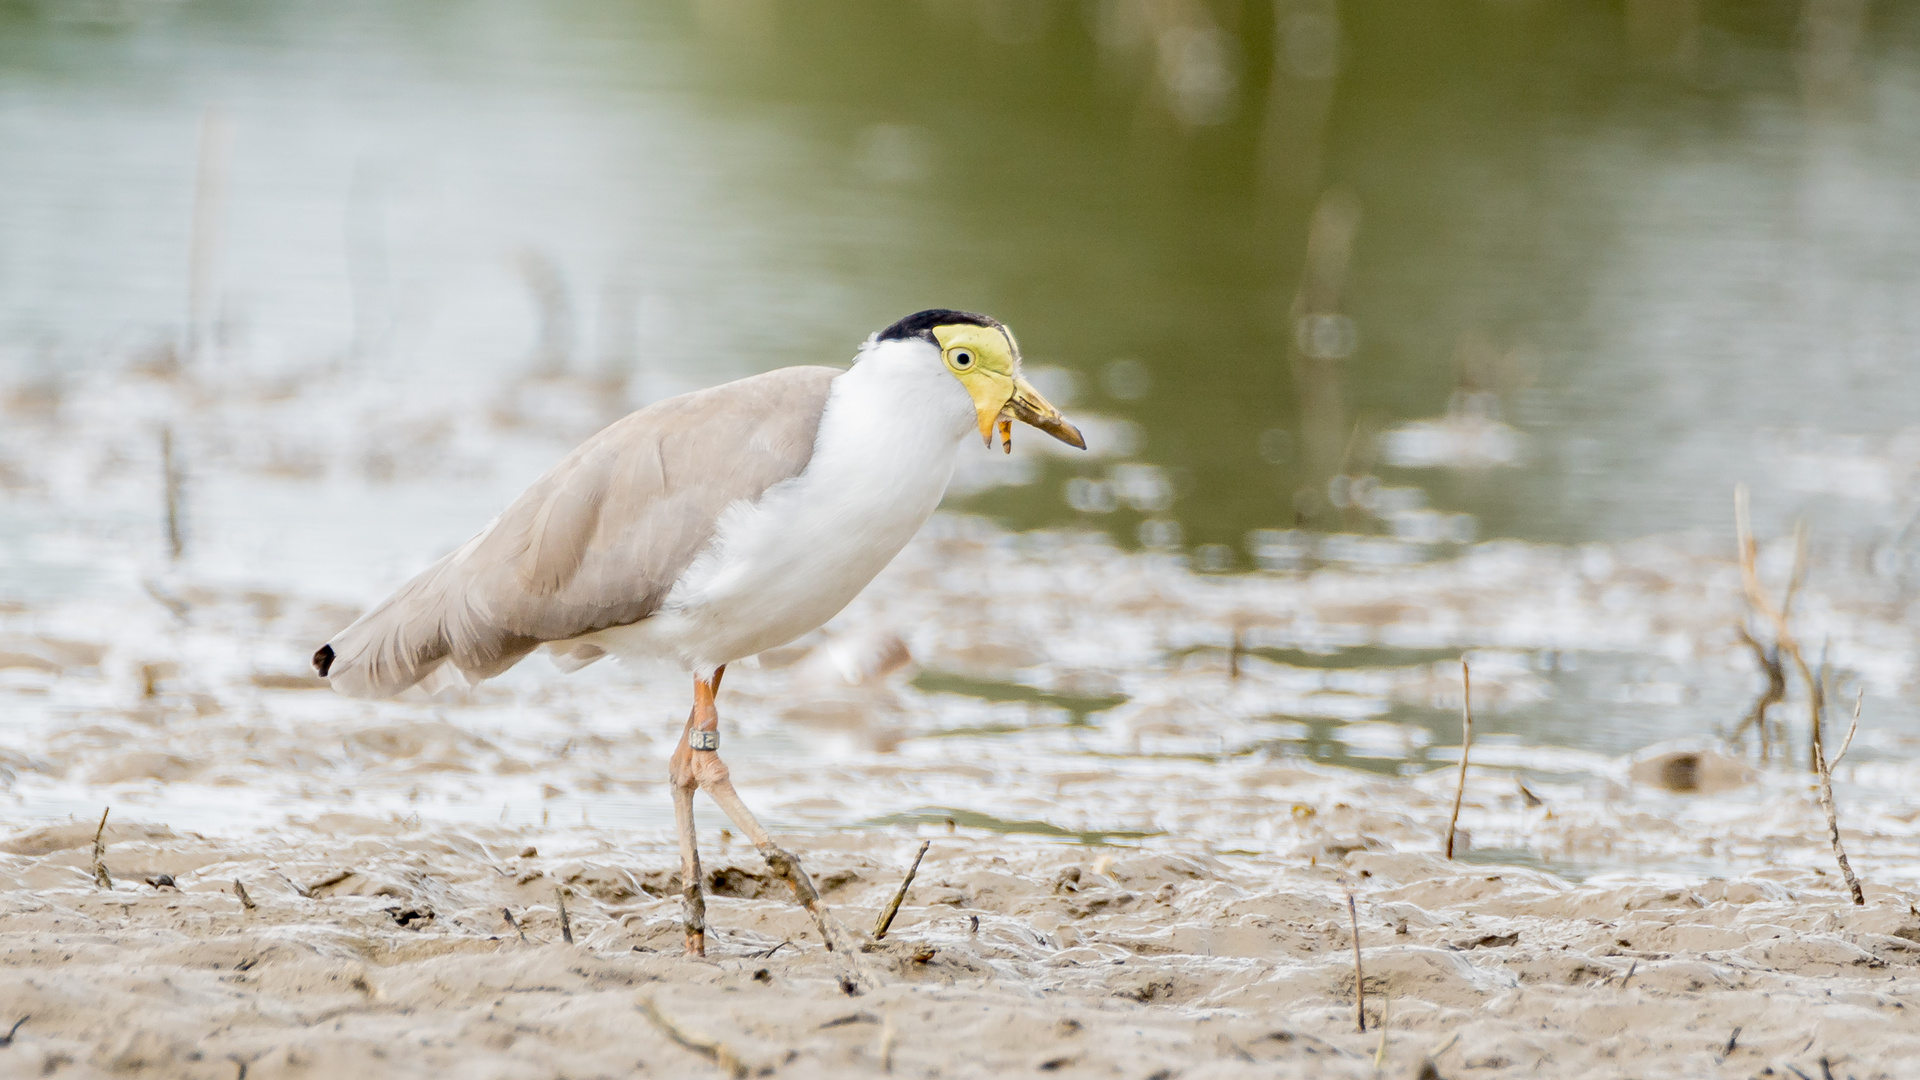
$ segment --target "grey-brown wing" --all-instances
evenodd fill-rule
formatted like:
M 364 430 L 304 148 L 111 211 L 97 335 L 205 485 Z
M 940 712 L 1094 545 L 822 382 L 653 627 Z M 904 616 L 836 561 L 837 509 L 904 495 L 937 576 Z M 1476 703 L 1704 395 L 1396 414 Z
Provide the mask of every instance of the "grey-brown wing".
M 449 662 L 472 682 L 501 673 L 541 644 L 642 620 L 655 612 L 680 575 L 712 538 L 718 516 L 733 501 L 756 499 L 771 486 L 802 473 L 810 459 L 831 383 L 839 369 L 796 366 L 658 402 L 617 421 L 581 445 L 527 490 L 481 533 L 416 577 L 316 652 L 315 665 L 342 693 L 379 698 L 405 690 Z

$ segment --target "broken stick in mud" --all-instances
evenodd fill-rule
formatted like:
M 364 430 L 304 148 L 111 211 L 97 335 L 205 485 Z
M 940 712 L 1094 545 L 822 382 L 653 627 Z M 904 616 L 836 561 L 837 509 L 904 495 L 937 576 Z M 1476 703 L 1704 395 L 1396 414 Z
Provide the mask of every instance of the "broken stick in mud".
M 1787 656 L 1808 688 L 1810 721 L 1809 765 L 1811 771 L 1818 772 L 1821 756 L 1823 695 L 1821 684 L 1806 663 L 1801 648 L 1789 629 L 1789 616 L 1795 596 L 1805 582 L 1808 560 L 1808 544 L 1804 521 L 1796 525 L 1794 563 L 1779 607 L 1773 605 L 1759 579 L 1757 567 L 1757 545 L 1751 527 L 1748 490 L 1743 483 L 1735 488 L 1735 505 L 1737 552 L 1743 587 L 1750 604 L 1772 627 L 1775 639 L 1775 654 Z
M 1463 735 L 1457 786 L 1446 835 L 1445 852 L 1448 861 L 1454 858 L 1457 823 L 1462 804 L 1468 769 L 1468 762 L 1472 736 L 1472 718 L 1470 704 L 1470 670 L 1467 660 L 1461 657 L 1463 699 L 1462 704 Z
M 1843 845 L 1837 821 L 1837 812 L 1832 790 L 1832 772 L 1848 750 L 1857 732 L 1864 691 L 1857 694 L 1851 725 L 1840 749 L 1831 760 L 1826 759 L 1818 742 L 1814 744 L 1819 775 L 1819 798 L 1825 815 L 1832 848 L 1855 905 L 1866 906 L 1863 889 L 1851 866 Z
M 923 840 L 898 890 L 876 924 L 873 936 L 875 941 L 883 939 L 898 911 L 917 872 L 918 867 L 930 846 L 930 841 Z
M 1787 694 L 1787 684 L 1778 648 L 1769 650 L 1743 625 L 1736 625 L 1736 631 L 1754 654 L 1758 665 L 1768 681 L 1768 685 L 1748 714 L 1734 730 L 1729 738 L 1731 744 L 1740 745 L 1747 727 L 1754 727 L 1758 734 L 1761 764 L 1769 763 L 1771 756 L 1771 722 L 1768 715 L 1770 707 L 1785 702 Z
M 1346 889 L 1346 899 L 1351 922 L 1355 996 L 1355 1017 L 1356 1031 L 1364 1034 L 1366 1030 L 1366 1021 L 1364 1009 L 1364 980 L 1361 948 L 1357 916 L 1357 906 L 1351 889 Z
M 110 812 L 110 807 L 104 809 L 94 838 L 92 852 L 92 872 L 95 883 L 98 887 L 109 890 L 113 889 L 113 882 L 104 862 L 104 828 Z
M 1796 527 L 1794 563 L 1781 604 L 1773 607 L 1757 576 L 1757 546 L 1750 523 L 1749 498 L 1745 485 L 1737 485 L 1734 493 L 1738 558 L 1744 588 L 1750 605 L 1772 624 L 1776 641 L 1775 656 L 1788 656 L 1807 687 L 1810 731 L 1809 761 L 1818 781 L 1819 798 L 1826 818 L 1831 846 L 1855 905 L 1865 906 L 1864 892 L 1852 868 L 1841 839 L 1832 789 L 1832 770 L 1843 757 L 1857 731 L 1863 692 L 1857 697 L 1852 722 L 1839 753 L 1830 759 L 1825 755 L 1823 733 L 1828 669 L 1824 656 L 1818 676 L 1810 671 L 1797 641 L 1790 632 L 1788 617 L 1796 593 L 1804 583 L 1809 554 L 1804 522 Z M 1754 642 L 1756 653 L 1765 652 Z

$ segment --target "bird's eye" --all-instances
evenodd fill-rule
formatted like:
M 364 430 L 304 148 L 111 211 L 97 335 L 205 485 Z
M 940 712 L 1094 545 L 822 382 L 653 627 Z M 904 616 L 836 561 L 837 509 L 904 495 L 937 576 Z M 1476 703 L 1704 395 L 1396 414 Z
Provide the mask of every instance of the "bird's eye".
M 951 361 L 954 367 L 963 370 L 972 366 L 974 359 L 972 352 L 963 349 L 955 351 L 952 355 Z

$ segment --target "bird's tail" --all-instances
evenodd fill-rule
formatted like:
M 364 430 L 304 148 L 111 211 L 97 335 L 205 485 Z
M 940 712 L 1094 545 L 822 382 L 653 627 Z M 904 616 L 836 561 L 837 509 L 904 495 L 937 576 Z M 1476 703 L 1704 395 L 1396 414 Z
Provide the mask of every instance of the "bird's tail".
M 466 686 L 500 673 L 527 655 L 539 642 L 503 634 L 476 611 L 459 589 L 453 587 L 449 569 L 465 551 L 464 547 L 439 560 L 323 645 L 313 656 L 314 669 L 338 691 L 356 698 L 386 698 L 422 684 L 430 693 L 446 687 Z

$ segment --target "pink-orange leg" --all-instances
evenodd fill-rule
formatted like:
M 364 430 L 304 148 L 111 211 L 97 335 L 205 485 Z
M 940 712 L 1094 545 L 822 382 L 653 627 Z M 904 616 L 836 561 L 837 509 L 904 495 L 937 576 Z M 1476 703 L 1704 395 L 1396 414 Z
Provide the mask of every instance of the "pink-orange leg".
M 731 782 L 729 770 L 718 754 L 718 715 L 714 700 L 725 669 L 722 665 L 709 680 L 695 679 L 693 708 L 680 741 L 669 762 L 676 821 L 683 863 L 683 900 L 687 955 L 703 956 L 705 946 L 704 899 L 692 808 L 694 790 L 704 790 L 758 849 L 774 874 L 789 885 L 797 901 L 811 914 L 829 950 L 835 945 L 819 895 L 796 856 L 774 844 L 771 837 L 746 807 Z M 708 749 L 694 749 L 696 740 Z

